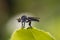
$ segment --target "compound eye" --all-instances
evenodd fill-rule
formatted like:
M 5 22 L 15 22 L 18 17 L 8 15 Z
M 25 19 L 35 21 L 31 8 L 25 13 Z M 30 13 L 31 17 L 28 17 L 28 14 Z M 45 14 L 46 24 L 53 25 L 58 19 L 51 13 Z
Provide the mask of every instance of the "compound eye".
M 19 20 L 18 22 L 20 22 Z

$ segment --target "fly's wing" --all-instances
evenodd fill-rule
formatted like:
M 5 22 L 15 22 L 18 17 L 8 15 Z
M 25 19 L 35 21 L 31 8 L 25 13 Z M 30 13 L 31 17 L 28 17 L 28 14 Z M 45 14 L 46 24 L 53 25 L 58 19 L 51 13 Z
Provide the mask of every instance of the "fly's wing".
M 34 18 L 33 20 L 32 18 L 32 21 L 36 21 L 39 22 L 39 19 Z
M 35 21 L 39 22 L 40 20 L 39 21 L 40 18 L 35 17 L 34 20 Z
M 30 21 L 35 21 L 39 22 L 39 19 L 41 18 L 34 17 L 30 17 L 28 18 L 32 20 Z

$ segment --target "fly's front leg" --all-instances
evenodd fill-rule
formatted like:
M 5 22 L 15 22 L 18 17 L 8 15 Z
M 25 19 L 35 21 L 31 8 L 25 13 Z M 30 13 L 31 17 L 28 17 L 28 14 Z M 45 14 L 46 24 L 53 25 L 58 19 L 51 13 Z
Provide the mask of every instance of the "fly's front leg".
M 24 22 L 20 23 L 22 24 L 22 28 L 26 27 L 24 26 Z

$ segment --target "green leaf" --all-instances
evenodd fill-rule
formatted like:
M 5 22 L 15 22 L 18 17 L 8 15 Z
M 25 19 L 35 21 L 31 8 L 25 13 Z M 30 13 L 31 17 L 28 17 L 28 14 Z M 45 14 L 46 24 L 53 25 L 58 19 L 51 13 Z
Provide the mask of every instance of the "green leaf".
M 54 40 L 53 36 L 52 38 L 51 35 L 48 34 L 48 33 L 41 30 L 40 30 L 33 28 L 32 29 L 30 28 L 28 29 L 23 29 L 15 30 L 17 31 L 13 33 L 10 40 Z

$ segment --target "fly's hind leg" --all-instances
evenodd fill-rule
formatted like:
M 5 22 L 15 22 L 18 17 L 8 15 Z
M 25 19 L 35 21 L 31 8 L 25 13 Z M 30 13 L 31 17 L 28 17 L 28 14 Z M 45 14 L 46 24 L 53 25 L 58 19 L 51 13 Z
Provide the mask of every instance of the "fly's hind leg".
M 31 20 L 29 23 L 30 28 L 32 28 L 31 24 Z
M 31 20 L 29 23 L 29 27 L 26 29 L 32 28 L 31 24 Z

